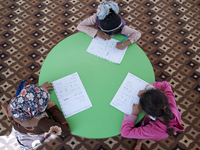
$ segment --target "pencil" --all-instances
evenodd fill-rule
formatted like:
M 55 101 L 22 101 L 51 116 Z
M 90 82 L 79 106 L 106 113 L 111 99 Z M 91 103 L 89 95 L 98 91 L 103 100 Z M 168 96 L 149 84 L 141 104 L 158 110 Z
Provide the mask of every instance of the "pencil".
M 125 37 L 123 37 L 125 38 L 121 40 L 118 44 L 118 45 L 122 43 L 127 37 L 128 39 L 129 34 Z

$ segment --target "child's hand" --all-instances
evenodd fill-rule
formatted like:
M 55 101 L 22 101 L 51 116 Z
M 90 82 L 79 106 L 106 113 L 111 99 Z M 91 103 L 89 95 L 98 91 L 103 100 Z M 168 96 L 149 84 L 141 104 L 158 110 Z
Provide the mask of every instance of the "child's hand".
M 134 115 L 137 116 L 140 112 L 141 111 L 138 106 L 137 104 L 133 104 L 132 107 L 132 114 L 130 115 Z
M 112 38 L 110 37 L 105 34 L 100 30 L 99 29 L 96 35 L 100 38 L 106 40 L 110 40 Z
M 45 82 L 42 86 L 44 89 L 49 90 L 54 89 L 52 83 Z
M 50 101 L 49 101 L 47 105 L 47 110 L 54 106 L 56 104 L 54 102 Z
M 117 49 L 124 50 L 126 47 L 125 43 L 123 42 L 119 44 L 119 42 L 116 43 L 116 47 Z M 118 44 L 119 44 L 119 45 Z
M 116 48 L 123 50 L 128 46 L 131 44 L 130 40 L 127 40 L 127 41 L 123 42 L 121 44 L 119 44 L 120 42 L 118 42 L 116 43 Z M 119 45 L 118 45 L 119 44 Z
M 145 90 L 140 90 L 137 96 L 140 98 L 143 93 L 147 91 Z

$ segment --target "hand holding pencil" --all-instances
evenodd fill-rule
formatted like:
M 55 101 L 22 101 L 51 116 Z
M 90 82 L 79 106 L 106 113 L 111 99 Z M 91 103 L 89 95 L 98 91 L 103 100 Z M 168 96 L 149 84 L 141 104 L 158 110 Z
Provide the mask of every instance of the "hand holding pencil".
M 119 42 L 117 42 L 116 47 L 117 48 L 122 50 L 126 48 L 127 46 L 131 44 L 131 42 L 129 40 L 125 41 L 124 40 L 129 37 L 129 33 L 126 37 Z

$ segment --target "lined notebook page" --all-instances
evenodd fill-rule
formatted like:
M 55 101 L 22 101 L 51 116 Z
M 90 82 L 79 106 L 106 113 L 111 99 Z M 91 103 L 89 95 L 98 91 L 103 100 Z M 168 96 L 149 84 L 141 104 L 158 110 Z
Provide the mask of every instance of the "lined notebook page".
M 85 51 L 87 52 L 94 55 L 99 57 L 110 61 L 116 63 L 120 64 L 122 60 L 127 49 L 127 46 L 124 50 L 120 50 L 115 47 L 117 42 L 119 42 L 120 41 L 111 38 L 110 40 L 104 40 L 100 38 L 97 35 L 91 42 L 87 50 Z

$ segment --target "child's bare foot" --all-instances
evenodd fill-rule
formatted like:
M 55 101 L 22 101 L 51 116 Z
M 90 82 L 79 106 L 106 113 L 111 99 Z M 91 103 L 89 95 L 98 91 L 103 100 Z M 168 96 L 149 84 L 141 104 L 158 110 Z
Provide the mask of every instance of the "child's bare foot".
M 147 140 L 144 139 L 138 139 L 135 147 L 134 150 L 140 150 L 143 142 Z
M 8 104 L 9 103 L 5 102 L 1 105 L 2 109 L 7 117 L 8 121 L 9 120 L 8 115 L 9 117 L 7 109 L 8 105 Z

